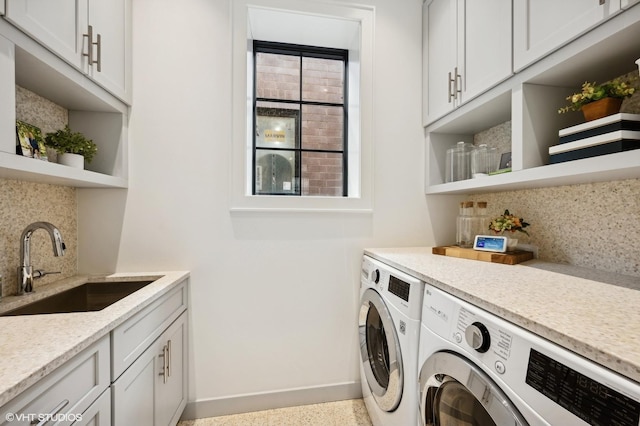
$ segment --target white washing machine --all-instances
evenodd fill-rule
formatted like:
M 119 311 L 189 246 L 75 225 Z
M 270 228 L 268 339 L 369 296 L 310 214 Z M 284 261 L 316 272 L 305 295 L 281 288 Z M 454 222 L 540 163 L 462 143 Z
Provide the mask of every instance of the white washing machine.
M 423 282 L 377 260 L 364 255 L 362 264 L 360 296 L 361 300 L 358 324 L 359 328 L 361 361 L 360 367 L 363 396 L 370 418 L 375 426 L 412 426 L 418 423 L 417 375 L 420 326 L 420 319 L 424 286 Z
M 426 284 L 423 305 L 419 358 L 419 400 L 421 425 L 496 425 L 500 426 L 513 425 L 559 425 L 563 426 L 600 425 L 638 426 L 640 422 L 640 384 L 636 383 L 487 312 Z

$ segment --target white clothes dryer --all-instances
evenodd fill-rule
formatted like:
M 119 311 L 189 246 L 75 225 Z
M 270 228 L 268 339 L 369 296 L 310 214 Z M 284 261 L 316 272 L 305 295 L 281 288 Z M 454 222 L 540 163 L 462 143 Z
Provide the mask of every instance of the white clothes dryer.
M 363 398 L 372 422 L 376 426 L 416 426 L 418 419 L 417 378 L 420 320 L 424 283 L 419 280 L 377 260 L 364 256 L 362 262 L 360 295 L 361 299 L 358 324 L 359 332 L 361 360 L 360 367 Z
M 620 375 L 496 316 L 429 285 L 425 285 L 419 355 L 419 400 L 421 425 L 529 426 L 550 425 L 592 426 L 601 425 L 639 426 L 640 422 L 640 384 Z

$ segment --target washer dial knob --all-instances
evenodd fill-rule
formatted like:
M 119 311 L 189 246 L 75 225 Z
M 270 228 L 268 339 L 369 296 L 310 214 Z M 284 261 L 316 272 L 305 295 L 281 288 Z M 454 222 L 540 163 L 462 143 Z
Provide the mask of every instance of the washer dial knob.
M 465 331 L 465 339 L 468 344 L 474 349 L 478 352 L 482 353 L 487 352 L 490 346 L 491 342 L 490 334 L 486 326 L 479 322 L 475 322 L 467 327 Z
M 375 269 L 372 273 L 372 279 L 375 284 L 378 284 L 380 279 L 380 273 L 379 269 Z

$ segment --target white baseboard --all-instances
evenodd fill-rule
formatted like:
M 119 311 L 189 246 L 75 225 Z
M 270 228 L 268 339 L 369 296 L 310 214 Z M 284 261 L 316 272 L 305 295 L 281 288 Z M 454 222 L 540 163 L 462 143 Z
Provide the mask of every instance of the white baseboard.
M 361 383 L 359 381 L 315 387 L 290 389 L 279 391 L 250 394 L 194 401 L 188 402 L 180 420 L 187 420 L 265 410 L 336 401 L 361 398 L 362 394 Z

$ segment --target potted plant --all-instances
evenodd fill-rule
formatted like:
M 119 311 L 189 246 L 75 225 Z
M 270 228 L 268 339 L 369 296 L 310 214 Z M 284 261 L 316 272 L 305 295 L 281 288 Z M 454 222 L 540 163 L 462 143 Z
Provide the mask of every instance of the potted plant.
M 590 121 L 619 112 L 623 99 L 630 97 L 635 93 L 635 88 L 633 85 L 633 81 L 618 78 L 597 86 L 595 82 L 585 82 L 582 86 L 581 92 L 568 96 L 565 100 L 571 101 L 570 105 L 559 109 L 557 113 L 565 113 L 569 111 L 582 111 L 586 121 Z
M 91 162 L 97 151 L 97 146 L 92 140 L 88 139 L 81 133 L 71 131 L 67 124 L 64 129 L 59 130 L 55 132 L 49 133 L 45 136 L 45 146 L 49 147 L 56 150 L 58 154 L 58 163 L 80 168 L 84 168 L 84 161 Z
M 488 229 L 497 235 L 501 235 L 507 237 L 507 245 L 509 249 L 513 249 L 518 244 L 518 239 L 513 237 L 516 232 L 521 232 L 528 236 L 530 234 L 523 228 L 525 228 L 531 225 L 522 218 L 520 218 L 510 213 L 507 208 L 502 215 L 491 220 Z

